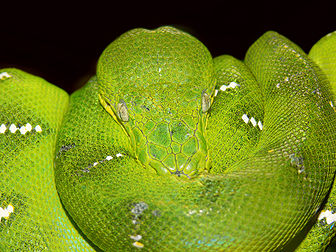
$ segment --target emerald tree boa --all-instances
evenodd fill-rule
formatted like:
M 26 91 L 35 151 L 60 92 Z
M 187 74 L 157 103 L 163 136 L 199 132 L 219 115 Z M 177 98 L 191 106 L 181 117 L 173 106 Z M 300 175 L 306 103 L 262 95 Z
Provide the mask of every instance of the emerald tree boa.
M 81 88 L 69 96 L 66 92 L 42 79 L 17 69 L 1 69 L 0 74 L 0 246 L 2 251 L 264 251 L 317 251 L 326 249 L 335 232 L 335 195 L 333 184 L 336 166 L 336 121 L 334 92 L 336 87 L 336 33 L 329 34 L 315 44 L 308 55 L 294 43 L 275 32 L 266 32 L 249 48 L 243 61 L 228 55 L 213 58 L 205 46 L 193 36 L 172 27 L 161 27 L 155 30 L 135 29 L 120 36 L 105 49 L 98 62 L 96 74 Z

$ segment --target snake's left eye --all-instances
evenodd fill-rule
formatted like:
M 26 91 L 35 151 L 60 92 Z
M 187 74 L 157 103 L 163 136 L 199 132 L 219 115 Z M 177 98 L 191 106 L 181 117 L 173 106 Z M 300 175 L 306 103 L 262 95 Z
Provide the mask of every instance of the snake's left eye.
M 201 105 L 202 107 L 202 112 L 204 112 L 204 113 L 208 111 L 211 105 L 211 103 L 210 96 L 204 91 L 206 90 L 203 90 L 202 95 Z
M 123 101 L 125 100 L 120 100 L 117 106 L 117 114 L 120 120 L 124 122 L 127 122 L 129 120 L 129 116 L 127 107 L 125 102 Z

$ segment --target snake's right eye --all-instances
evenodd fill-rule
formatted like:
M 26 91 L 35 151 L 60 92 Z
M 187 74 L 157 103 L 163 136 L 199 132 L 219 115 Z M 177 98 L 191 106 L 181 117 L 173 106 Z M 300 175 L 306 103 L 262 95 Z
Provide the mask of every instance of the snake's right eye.
M 125 102 L 123 101 L 125 100 L 120 100 L 117 106 L 117 114 L 120 120 L 124 122 L 130 121 L 129 120 L 129 116 L 127 107 Z
M 202 108 L 202 112 L 204 112 L 204 113 L 208 111 L 211 105 L 211 103 L 210 96 L 204 91 L 206 90 L 203 90 L 202 95 L 201 104 Z

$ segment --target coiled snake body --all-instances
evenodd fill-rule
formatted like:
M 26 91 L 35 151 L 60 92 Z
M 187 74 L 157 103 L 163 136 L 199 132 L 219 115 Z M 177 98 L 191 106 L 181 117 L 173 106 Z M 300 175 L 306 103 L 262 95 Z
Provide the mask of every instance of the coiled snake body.
M 2 251 L 92 251 L 96 250 L 113 251 L 268 251 L 281 250 L 315 251 L 325 249 L 335 232 L 333 207 L 334 199 L 332 188 L 336 166 L 335 102 L 333 92 L 335 80 L 336 34 L 329 34 L 315 45 L 308 56 L 295 44 L 275 32 L 267 32 L 250 47 L 243 62 L 225 54 L 213 59 L 204 45 L 192 36 L 172 27 L 162 27 L 155 30 L 135 29 L 123 34 L 108 46 L 100 57 L 97 67 L 97 75 L 91 78 L 86 85 L 69 97 L 65 92 L 42 79 L 16 69 L 1 69 L 0 74 L 0 247 Z M 299 246 L 293 243 L 313 222 L 317 222 Z

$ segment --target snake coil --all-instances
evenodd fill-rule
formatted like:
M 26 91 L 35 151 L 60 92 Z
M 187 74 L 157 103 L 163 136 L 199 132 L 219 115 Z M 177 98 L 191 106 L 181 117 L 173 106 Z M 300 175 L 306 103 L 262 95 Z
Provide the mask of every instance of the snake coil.
M 155 30 L 135 29 L 120 36 L 105 49 L 97 64 L 97 75 L 92 77 L 86 85 L 69 96 L 65 92 L 42 79 L 15 69 L 1 69 L 0 75 L 0 248 L 4 251 L 101 251 L 196 251 L 271 251 L 285 249 L 319 214 L 333 183 L 336 166 L 336 147 L 334 97 L 331 89 L 333 70 L 326 70 L 318 46 L 310 58 L 297 45 L 275 32 L 267 32 L 249 48 L 243 62 L 226 54 L 213 59 L 206 47 L 193 36 L 171 27 L 161 27 Z M 325 243 L 310 237 L 308 250 L 303 243 L 299 249 L 307 251 L 312 248 L 312 240 L 323 249 L 334 234 L 333 227 L 329 230 Z M 336 48 L 333 34 L 331 48 Z

